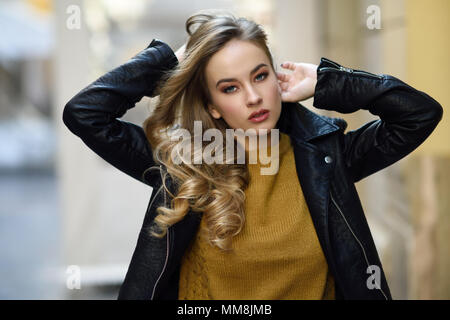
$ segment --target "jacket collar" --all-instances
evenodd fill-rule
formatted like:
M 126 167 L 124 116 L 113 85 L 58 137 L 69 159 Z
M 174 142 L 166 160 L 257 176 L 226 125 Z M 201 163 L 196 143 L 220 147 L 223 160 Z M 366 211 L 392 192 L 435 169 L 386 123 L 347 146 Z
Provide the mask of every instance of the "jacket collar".
M 331 118 L 317 114 L 299 103 L 287 102 L 283 102 L 280 117 L 276 125 L 276 126 L 280 131 L 289 135 L 298 142 L 308 142 L 316 138 L 333 132 L 339 130 L 339 126 L 332 121 Z

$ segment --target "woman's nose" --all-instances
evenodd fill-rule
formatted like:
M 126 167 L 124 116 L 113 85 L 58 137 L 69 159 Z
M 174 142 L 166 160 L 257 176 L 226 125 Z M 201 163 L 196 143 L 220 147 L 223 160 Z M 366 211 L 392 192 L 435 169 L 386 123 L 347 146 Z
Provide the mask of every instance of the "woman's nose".
M 261 95 L 252 87 L 250 86 L 247 90 L 247 101 L 248 105 L 254 105 L 260 103 L 262 99 Z

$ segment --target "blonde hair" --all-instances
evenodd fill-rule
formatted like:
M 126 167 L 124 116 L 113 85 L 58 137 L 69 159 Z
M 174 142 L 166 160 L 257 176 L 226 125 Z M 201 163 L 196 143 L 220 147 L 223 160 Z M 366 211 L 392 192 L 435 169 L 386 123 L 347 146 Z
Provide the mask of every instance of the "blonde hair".
M 179 142 L 168 139 L 170 128 L 176 123 L 191 133 L 192 145 L 194 137 L 194 120 L 201 121 L 204 130 L 212 128 L 219 129 L 225 138 L 225 130 L 230 128 L 222 118 L 214 119 L 209 112 L 207 106 L 211 99 L 205 77 L 205 71 L 207 63 L 211 57 L 233 39 L 249 41 L 261 48 L 267 55 L 274 70 L 273 59 L 267 44 L 267 35 L 260 25 L 243 17 L 238 18 L 229 12 L 216 10 L 203 10 L 187 18 L 186 29 L 189 36 L 186 46 L 184 59 L 173 69 L 168 71 L 159 87 L 159 100 L 152 114 L 144 122 L 143 126 L 148 140 L 153 149 L 155 163 L 165 165 L 177 188 L 177 194 L 173 195 L 163 182 L 164 189 L 173 197 L 168 208 L 162 206 L 157 208 L 157 215 L 154 220 L 160 232 L 154 228 L 150 229 L 153 236 L 162 237 L 166 234 L 168 227 L 183 219 L 189 211 L 203 212 L 207 230 L 201 230 L 209 243 L 223 250 L 231 250 L 231 238 L 240 232 L 245 221 L 244 209 L 245 197 L 244 191 L 249 183 L 248 169 L 246 164 L 240 164 L 236 161 L 232 164 L 208 164 L 203 162 L 199 164 L 191 164 L 187 163 L 175 164 L 171 157 L 172 151 Z M 194 150 L 193 155 L 194 159 L 201 155 L 196 155 Z M 235 140 L 234 147 L 238 148 Z

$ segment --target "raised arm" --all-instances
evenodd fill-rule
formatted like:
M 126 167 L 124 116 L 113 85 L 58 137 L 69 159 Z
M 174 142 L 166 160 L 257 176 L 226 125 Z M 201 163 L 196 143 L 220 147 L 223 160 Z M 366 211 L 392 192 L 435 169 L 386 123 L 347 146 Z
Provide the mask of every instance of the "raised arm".
M 315 89 L 313 105 L 317 108 L 336 111 L 342 113 L 349 113 L 362 109 L 367 110 L 380 118 L 369 122 L 357 129 L 346 133 L 343 138 L 344 154 L 346 165 L 356 182 L 398 161 L 410 153 L 426 140 L 443 117 L 443 108 L 438 102 L 425 93 L 417 90 L 393 76 L 387 75 L 377 75 L 360 70 L 353 70 L 323 57 L 317 69 L 317 81 Z
M 153 158 L 151 149 L 142 127 L 116 118 L 123 117 L 127 110 L 134 107 L 143 96 L 154 97 L 156 88 L 166 71 L 175 67 L 178 63 L 177 57 L 169 46 L 158 39 L 153 39 L 149 46 L 120 66 L 108 72 L 90 84 L 73 97 L 64 107 L 62 119 L 64 123 L 72 133 L 78 136 L 89 148 L 106 161 L 121 171 L 142 182 L 151 185 L 151 181 L 147 181 L 142 177 L 144 170 L 155 164 Z

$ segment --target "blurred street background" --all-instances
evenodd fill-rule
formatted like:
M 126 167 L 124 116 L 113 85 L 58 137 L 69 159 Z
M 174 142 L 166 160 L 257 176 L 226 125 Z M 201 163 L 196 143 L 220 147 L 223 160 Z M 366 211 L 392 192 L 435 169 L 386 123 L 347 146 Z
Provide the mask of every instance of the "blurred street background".
M 356 184 L 394 299 L 450 299 L 450 116 L 449 76 L 450 72 L 450 0 L 395 0 L 193 0 L 83 0 L 0 0 L 0 299 L 116 299 L 133 252 L 152 189 L 118 171 L 96 155 L 65 127 L 62 121 L 62 111 L 66 102 L 84 87 L 106 72 L 126 61 L 149 44 L 153 38 L 161 39 L 175 51 L 186 41 L 185 20 L 199 9 L 221 8 L 252 19 L 263 25 L 269 36 L 269 44 L 277 66 L 284 61 L 319 63 L 322 56 L 351 68 L 393 75 L 435 98 L 444 108 L 443 119 L 427 141 L 404 159 Z M 302 104 L 323 115 L 343 117 L 349 124 L 348 132 L 377 117 L 364 110 L 345 115 L 313 108 L 311 99 Z M 121 119 L 141 125 L 151 110 L 152 100 L 144 98 Z

